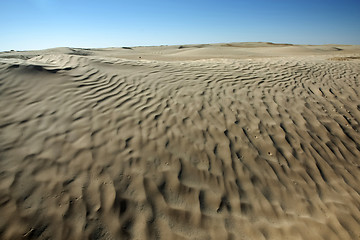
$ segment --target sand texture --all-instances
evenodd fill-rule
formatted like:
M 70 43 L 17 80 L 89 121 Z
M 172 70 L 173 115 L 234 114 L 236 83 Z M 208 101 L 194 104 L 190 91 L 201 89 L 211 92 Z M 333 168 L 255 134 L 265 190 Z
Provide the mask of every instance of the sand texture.
M 58 48 L 39 51 L 0 53 L 0 239 L 269 239 L 360 239 L 360 46 L 314 46 L 280 45 L 265 43 L 235 43 L 225 44 L 95 49 Z

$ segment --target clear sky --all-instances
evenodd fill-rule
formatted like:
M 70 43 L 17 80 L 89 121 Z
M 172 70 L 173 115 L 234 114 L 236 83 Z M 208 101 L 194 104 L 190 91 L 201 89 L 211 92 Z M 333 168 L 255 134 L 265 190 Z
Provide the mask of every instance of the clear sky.
M 162 45 L 196 43 L 263 41 L 305 44 L 360 44 L 360 0 L 239 0 L 130 0 L 124 1 L 118 0 L 0 0 L 0 51 L 13 49 L 20 50 L 40 49 L 65 46 L 72 47 L 112 47 L 144 45 Z

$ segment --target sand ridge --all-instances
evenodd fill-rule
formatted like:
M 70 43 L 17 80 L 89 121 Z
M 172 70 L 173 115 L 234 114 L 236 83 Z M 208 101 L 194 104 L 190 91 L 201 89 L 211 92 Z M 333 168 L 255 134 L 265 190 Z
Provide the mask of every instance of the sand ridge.
M 72 49 L 64 48 L 32 52 L 0 53 L 0 60 L 0 223 L 0 239 L 358 239 L 360 235 L 360 144 L 359 124 L 360 118 L 360 73 L 359 46 L 334 46 L 344 49 L 341 53 L 332 46 L 275 46 L 263 44 L 230 46 L 207 45 L 183 47 L 155 47 L 127 49 Z M 219 54 L 223 47 L 234 50 Z M 308 50 L 299 53 L 301 47 Z M 130 56 L 126 51 L 135 51 Z

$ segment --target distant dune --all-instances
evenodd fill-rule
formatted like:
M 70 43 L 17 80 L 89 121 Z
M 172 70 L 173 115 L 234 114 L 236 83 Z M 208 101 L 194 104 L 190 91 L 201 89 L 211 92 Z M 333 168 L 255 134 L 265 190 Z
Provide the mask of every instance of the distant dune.
M 275 239 L 360 239 L 360 46 L 340 45 L 315 46 L 265 43 L 224 43 L 214 44 L 92 49 L 74 48 L 59 48 L 35 51 L 9 51 L 0 53 L 0 239 Z

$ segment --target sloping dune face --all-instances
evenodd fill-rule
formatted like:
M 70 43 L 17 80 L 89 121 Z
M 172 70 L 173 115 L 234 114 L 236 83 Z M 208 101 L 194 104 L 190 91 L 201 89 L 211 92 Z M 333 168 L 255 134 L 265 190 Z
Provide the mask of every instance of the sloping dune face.
M 107 57 L 71 55 L 58 53 L 42 55 L 28 59 L 0 59 L 0 239 L 358 239 L 360 235 L 360 138 L 359 130 L 360 112 L 360 60 L 337 61 L 322 57 L 265 58 L 249 59 L 207 59 L 192 61 L 127 60 Z

